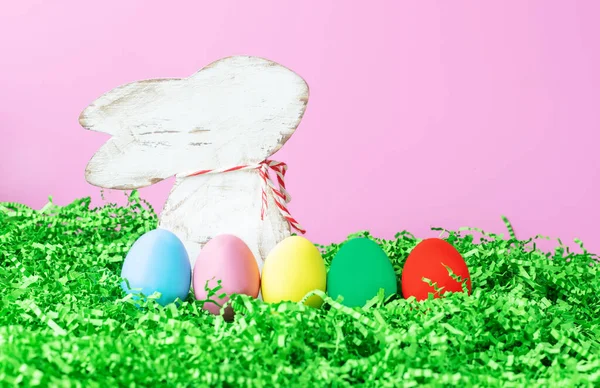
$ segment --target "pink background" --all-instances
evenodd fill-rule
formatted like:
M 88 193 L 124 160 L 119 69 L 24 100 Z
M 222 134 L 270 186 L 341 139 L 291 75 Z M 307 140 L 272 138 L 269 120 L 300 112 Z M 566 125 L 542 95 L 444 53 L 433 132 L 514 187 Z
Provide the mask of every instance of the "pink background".
M 52 194 L 57 204 L 66 204 L 79 197 L 92 196 L 99 205 L 99 190 L 83 180 L 86 163 L 107 136 L 83 130 L 76 121 L 81 110 L 99 95 L 121 84 L 147 78 L 187 76 L 216 59 L 235 54 L 259 55 L 277 61 L 305 77 L 312 91 L 305 117 L 296 133 L 275 158 L 289 163 L 288 186 L 293 198 L 290 210 L 309 231 L 307 237 L 318 243 L 338 241 L 354 231 L 366 229 L 385 238 L 404 228 L 424 237 L 431 226 L 475 226 L 497 232 L 505 231 L 500 215 L 509 217 L 521 239 L 540 233 L 570 240 L 579 236 L 592 251 L 600 252 L 599 223 L 600 156 L 598 149 L 600 118 L 600 1 L 400 2 L 264 1 L 260 2 L 58 1 L 2 1 L 0 18 L 0 201 L 16 201 L 40 208 Z M 172 183 L 171 179 L 140 192 L 160 210 Z M 120 192 L 108 197 L 113 200 L 125 198 Z

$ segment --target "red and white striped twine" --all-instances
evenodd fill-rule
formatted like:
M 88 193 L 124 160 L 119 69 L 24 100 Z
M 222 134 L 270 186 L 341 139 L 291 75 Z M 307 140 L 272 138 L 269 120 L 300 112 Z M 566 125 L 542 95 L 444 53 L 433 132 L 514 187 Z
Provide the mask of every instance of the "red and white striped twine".
M 302 234 L 307 233 L 302 227 L 291 215 L 286 205 L 291 201 L 291 197 L 285 188 L 284 176 L 287 170 L 287 164 L 281 162 L 270 160 L 266 160 L 255 165 L 243 165 L 230 168 L 222 169 L 202 170 L 187 174 L 179 174 L 179 176 L 189 177 L 201 175 L 221 173 L 243 170 L 247 170 L 258 169 L 263 182 L 262 187 L 262 196 L 261 219 L 263 221 L 265 212 L 268 206 L 267 195 L 267 188 L 270 188 L 274 196 L 275 203 L 283 217 L 290 225 L 294 229 Z M 279 188 L 276 188 L 269 174 L 269 168 L 273 170 L 276 174 Z

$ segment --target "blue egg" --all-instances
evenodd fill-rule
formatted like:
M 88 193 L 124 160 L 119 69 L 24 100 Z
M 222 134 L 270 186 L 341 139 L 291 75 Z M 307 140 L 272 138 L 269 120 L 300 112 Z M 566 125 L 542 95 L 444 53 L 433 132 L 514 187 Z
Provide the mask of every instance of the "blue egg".
M 126 293 L 141 293 L 148 297 L 156 291 L 161 292 L 161 297 L 156 301 L 164 306 L 179 298 L 183 301 L 187 298 L 191 283 L 191 266 L 187 252 L 181 240 L 172 232 L 162 229 L 155 229 L 144 234 L 133 244 L 124 261 L 122 269 L 121 277 L 129 282 L 129 289 L 124 280 L 121 286 Z

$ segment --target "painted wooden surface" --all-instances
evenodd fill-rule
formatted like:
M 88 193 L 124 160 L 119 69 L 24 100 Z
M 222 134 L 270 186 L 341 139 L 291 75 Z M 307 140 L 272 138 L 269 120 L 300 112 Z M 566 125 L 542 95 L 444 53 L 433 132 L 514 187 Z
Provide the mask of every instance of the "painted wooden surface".
M 177 234 L 185 244 L 193 264 L 203 244 L 216 235 L 227 233 L 237 235 L 247 243 L 255 255 L 260 268 L 264 257 L 277 243 L 290 234 L 290 228 L 274 204 L 272 193 L 268 191 L 269 207 L 261 221 L 261 179 L 257 170 L 231 172 L 190 177 L 181 176 L 199 170 L 217 169 L 259 163 L 275 153 L 293 134 L 305 111 L 309 93 L 308 86 L 302 78 L 290 70 L 271 61 L 256 57 L 236 56 L 222 59 L 207 66 L 188 78 L 139 81 L 115 88 L 95 101 L 82 112 L 79 121 L 84 128 L 113 135 L 88 162 L 85 176 L 89 183 L 103 188 L 129 190 L 148 186 L 174 175 L 178 176 L 160 217 L 160 226 Z

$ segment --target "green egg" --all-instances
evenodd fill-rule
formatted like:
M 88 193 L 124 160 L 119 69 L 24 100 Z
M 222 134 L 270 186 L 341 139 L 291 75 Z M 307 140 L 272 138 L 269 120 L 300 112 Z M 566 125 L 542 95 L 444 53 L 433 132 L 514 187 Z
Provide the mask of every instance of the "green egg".
M 341 295 L 343 299 L 342 303 L 349 307 L 362 307 L 368 301 L 376 296 L 382 287 L 386 298 L 393 294 L 397 293 L 397 279 L 391 262 L 385 253 L 376 242 L 366 238 L 356 238 L 345 242 L 332 260 L 327 278 L 327 290 L 330 297 L 336 299 Z

